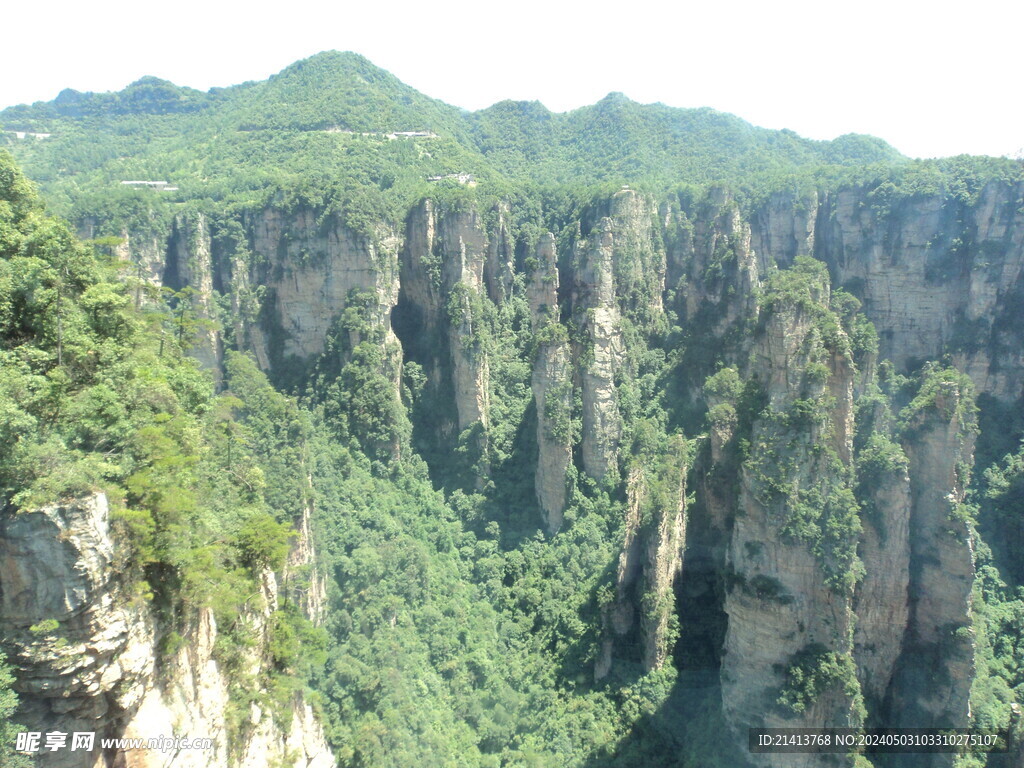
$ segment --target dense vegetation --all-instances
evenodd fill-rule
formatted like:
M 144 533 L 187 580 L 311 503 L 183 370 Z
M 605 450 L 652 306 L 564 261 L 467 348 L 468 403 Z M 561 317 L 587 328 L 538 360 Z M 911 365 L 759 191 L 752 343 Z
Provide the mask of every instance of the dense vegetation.
M 253 629 L 243 609 L 247 598 L 259 591 L 257 578 L 262 568 L 281 569 L 292 533 L 290 523 L 302 503 L 277 481 L 281 461 L 294 465 L 299 455 L 290 448 L 297 427 L 261 402 L 245 402 L 229 392 L 215 395 L 210 378 L 185 353 L 192 341 L 182 330 L 183 314 L 157 304 L 138 307 L 118 265 L 76 239 L 64 223 L 46 215 L 29 185 L 6 154 L 0 156 L 0 408 L 3 449 L 0 453 L 0 501 L 5 509 L 25 509 L 103 489 L 112 503 L 114 518 L 131 551 L 125 562 L 133 572 L 139 600 L 152 601 L 164 623 L 164 647 L 174 649 L 199 607 L 210 606 L 223 633 L 217 656 L 231 672 L 241 719 L 245 697 L 258 696 L 280 713 L 299 681 L 297 669 L 320 639 L 307 620 L 285 602 L 273 630 L 282 637 L 299 637 L 307 647 L 301 658 L 296 647 L 275 656 L 275 663 L 258 687 L 246 679 L 244 650 L 251 642 Z
M 381 219 L 400 217 L 420 196 L 457 185 L 454 181 L 429 182 L 427 178 L 468 172 L 493 193 L 504 195 L 520 184 L 553 196 L 592 185 L 630 183 L 660 189 L 682 184 L 724 183 L 754 196 L 783 185 L 811 187 L 823 180 L 886 183 L 884 195 L 948 183 L 946 170 L 966 166 L 976 178 L 1016 173 L 1009 160 L 910 162 L 877 138 L 849 135 L 830 142 L 809 141 L 789 132 L 756 128 L 738 118 L 706 109 L 690 110 L 639 104 L 613 93 L 595 105 L 556 115 L 538 104 L 503 102 L 471 115 L 421 95 L 358 55 L 328 52 L 294 64 L 268 80 L 202 93 L 147 76 L 117 94 L 63 92 L 54 102 L 12 107 L 0 112 L 4 138 L 29 176 L 42 184 L 51 207 L 75 221 L 94 213 L 101 220 L 132 221 L 139 206 L 161 208 L 185 200 L 305 203 L 342 209 L 357 228 Z M 162 180 L 179 189 L 169 193 L 122 187 L 123 180 Z M 46 139 L 16 139 L 12 131 L 49 133 Z M 388 139 L 388 134 L 404 131 L 431 135 Z
M 736 766 L 714 683 L 719 658 L 698 647 L 718 630 L 678 611 L 673 596 L 636 595 L 646 623 L 663 623 L 671 663 L 645 671 L 637 634 L 629 636 L 610 675 L 595 683 L 634 491 L 641 533 L 656 528 L 679 494 L 681 475 L 706 458 L 708 430 L 729 435 L 723 469 L 752 478 L 784 537 L 812 550 L 836 595 L 851 595 L 864 572 L 856 550 L 863 520 L 877 520 L 871 493 L 880 480 L 907 468 L 901 443 L 944 383 L 963 381 L 948 365 L 926 365 L 904 377 L 884 365 L 859 397 L 854 461 L 843 466 L 834 447 L 829 360 L 845 356 L 865 372 L 877 363 L 878 337 L 851 294 L 830 289 L 827 267 L 808 257 L 765 278 L 758 319 L 725 317 L 738 265 L 735 245 L 723 240 L 701 278 L 721 290 L 721 304 L 700 307 L 698 321 L 681 328 L 683 280 L 659 310 L 640 261 L 615 263 L 624 350 L 615 385 L 623 425 L 621 473 L 598 483 L 571 465 L 564 528 L 555 536 L 544 534 L 533 486 L 537 411 L 530 385 L 539 344 L 569 341 L 587 352 L 583 313 L 533 333 L 524 285 L 538 262 L 526 250 L 544 230 L 555 232 L 564 265 L 623 183 L 659 193 L 682 220 L 727 216 L 776 192 L 794 195 L 844 184 L 864 185 L 876 213 L 931 192 L 970 203 L 992 179 L 1020 179 L 1018 165 L 980 157 L 916 163 L 872 137 L 848 136 L 826 143 L 760 129 L 727 114 L 636 104 L 618 94 L 565 115 L 536 104 L 504 102 L 471 115 L 424 97 L 358 56 L 329 53 L 299 63 L 267 81 L 202 93 L 146 77 L 117 94 L 63 93 L 56 101 L 0 111 L 3 129 L 53 134 L 45 139 L 3 139 L 54 210 L 90 231 L 85 244 L 46 212 L 8 154 L 0 159 L 0 502 L 21 509 L 103 489 L 112 498 L 120 532 L 131 549 L 139 598 L 156 606 L 165 650 L 177 646 L 199 607 L 212 607 L 223 633 L 216 653 L 230 675 L 236 735 L 253 701 L 286 719 L 289 696 L 301 687 L 320 713 L 340 765 L 363 768 L 417 765 L 491 766 Z M 246 255 L 243 216 L 264 205 L 339 215 L 349 228 L 373 240 L 382 224 L 397 227 L 426 195 L 441 209 L 493 211 L 495 201 L 512 201 L 509 226 L 520 266 L 499 306 L 458 285 L 445 299 L 447 320 L 469 319 L 465 350 L 489 361 L 490 423 L 443 443 L 437 433 L 451 394 L 432 391 L 414 349 L 399 371 L 367 294 L 350 294 L 321 355 L 270 380 L 242 350 L 226 352 L 220 385 L 187 356 L 203 326 L 188 290 L 147 291 L 140 272 L 111 257 L 122 234 L 162 236 L 176 217 L 205 213 L 238 254 Z M 977 724 L 1006 726 L 1011 702 L 1024 700 L 1021 501 L 1024 473 L 1019 422 L 1008 442 L 981 445 L 974 495 L 959 513 L 994 544 L 980 547 L 975 618 L 980 656 L 973 704 Z M 313 509 L 320 567 L 327 576 L 327 612 L 322 628 L 305 618 L 309 573 L 293 571 L 271 623 L 270 662 L 255 680 L 245 657 L 254 643 L 246 603 L 264 569 L 281 572 L 297 520 Z M 763 383 L 740 374 L 742 345 L 782 315 L 810 318 L 800 396 L 776 409 L 765 401 Z M 831 686 L 860 696 L 849 656 L 812 644 L 784 669 L 777 705 L 798 714 Z M 554 436 L 573 443 L 581 432 L 581 405 L 568 384 L 544 405 Z M 757 597 L 793 601 L 764 577 L 744 585 Z M 9 679 L 0 663 L 0 722 L 13 710 Z M 166 180 L 176 191 L 128 187 L 122 180 Z M 427 178 L 471 173 L 478 186 Z M 231 333 L 228 309 L 208 321 Z

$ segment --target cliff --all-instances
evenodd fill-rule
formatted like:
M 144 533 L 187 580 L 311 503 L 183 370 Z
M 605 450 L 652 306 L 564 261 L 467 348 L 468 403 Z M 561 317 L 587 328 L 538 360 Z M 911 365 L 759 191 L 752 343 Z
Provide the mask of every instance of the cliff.
M 903 440 L 911 481 L 909 610 L 901 654 L 891 684 L 888 717 L 896 726 L 914 724 L 933 727 L 948 727 L 966 722 L 969 712 L 970 685 L 974 674 L 974 641 L 971 617 L 972 588 L 975 569 L 972 532 L 962 507 L 967 489 L 965 473 L 971 464 L 975 429 L 969 382 L 950 377 L 929 382 L 920 394 Z M 937 766 L 950 764 L 949 755 L 906 756 L 901 765 Z
M 853 367 L 845 337 L 835 317 L 829 315 L 829 286 L 821 272 L 803 272 L 806 262 L 789 275 L 796 284 L 769 283 L 763 331 L 757 336 L 748 368 L 762 386 L 767 406 L 753 422 L 749 454 L 740 471 L 740 495 L 733 523 L 727 561 L 732 587 L 726 593 L 724 608 L 729 618 L 722 660 L 723 703 L 726 717 L 741 735 L 745 723 L 768 727 L 857 726 L 864 716 L 860 692 L 852 673 L 851 645 L 854 622 L 852 587 L 860 567 L 856 554 L 859 527 L 851 487 Z M 764 765 L 846 765 L 841 756 L 759 755 Z M 803 670 L 818 667 L 821 678 L 812 682 L 801 675 Z
M 273 714 L 255 706 L 242 713 L 229 694 L 230 682 L 217 656 L 218 627 L 211 611 L 205 608 L 192 617 L 172 648 L 168 644 L 168 629 L 139 588 L 137 577 L 113 526 L 106 496 L 99 494 L 20 513 L 5 513 L 0 520 L 0 625 L 18 672 L 17 689 L 24 701 L 20 719 L 29 731 L 94 732 L 96 741 L 94 751 L 64 749 L 46 754 L 43 764 L 57 768 L 94 768 L 110 765 L 138 768 L 154 766 L 264 766 L 277 762 L 329 768 L 335 762 L 309 705 L 296 693 L 284 712 Z M 272 573 L 264 574 L 262 590 L 243 617 L 260 641 L 250 651 L 249 664 L 257 668 L 266 663 L 264 646 L 270 612 L 277 606 L 278 590 Z M 101 738 L 209 738 L 211 749 L 167 751 L 143 749 L 100 749 Z
M 581 361 L 579 374 L 582 397 L 582 440 L 581 453 L 583 468 L 591 477 L 600 480 L 609 472 L 618 472 L 618 445 L 622 430 L 621 419 L 616 401 L 615 378 L 623 353 L 619 326 L 621 318 L 613 280 L 615 231 L 611 219 L 602 218 L 589 240 L 580 241 L 577 247 L 577 280 L 574 288 L 573 305 L 582 336 L 576 356 Z
M 978 391 L 1012 402 L 1022 396 L 1024 361 L 1019 341 L 1012 329 L 1024 288 L 1024 214 L 1018 205 L 1024 190 L 1023 184 L 988 182 L 970 198 L 952 195 L 926 194 L 890 201 L 879 194 L 869 196 L 862 190 L 844 190 L 824 196 L 817 211 L 814 233 L 814 255 L 828 264 L 837 284 L 846 286 L 864 302 L 864 312 L 879 330 L 881 359 L 891 359 L 900 367 L 935 358 L 945 351 L 952 353 L 958 368 L 970 374 Z
M 897 416 L 909 397 L 891 382 L 945 356 L 972 379 L 974 391 L 1009 405 L 1024 395 L 1024 346 L 1012 330 L 1024 291 L 1024 216 L 1016 205 L 1022 185 L 991 181 L 969 199 L 934 193 L 885 198 L 875 189 L 852 187 L 804 194 L 781 192 L 742 206 L 722 187 L 660 200 L 626 188 L 558 218 L 523 215 L 508 201 L 489 206 L 421 200 L 396 224 L 376 223 L 371 234 L 356 232 L 341 215 L 307 208 L 247 210 L 232 228 L 200 219 L 172 223 L 162 269 L 150 253 L 134 256 L 143 272 L 175 289 L 194 288 L 198 317 L 211 317 L 216 294 L 231 296 L 226 327 L 201 333 L 195 354 L 213 369 L 224 344 L 249 350 L 280 384 L 294 387 L 349 365 L 372 369 L 385 404 L 370 417 L 348 402 L 351 435 L 394 459 L 408 449 L 404 427 L 367 443 L 359 429 L 409 419 L 412 446 L 423 455 L 440 485 L 475 491 L 491 500 L 504 463 L 528 474 L 533 518 L 551 537 L 562 534 L 576 494 L 616 493 L 622 506 L 593 659 L 594 678 L 609 679 L 632 665 L 649 672 L 671 663 L 677 633 L 715 660 L 722 717 L 739 744 L 750 724 L 798 727 L 887 723 L 965 726 L 974 659 L 968 629 L 974 553 L 969 525 L 956 517 L 973 453 L 967 382 L 940 389 L 927 408 Z M 760 756 L 760 765 L 850 765 L 848 757 Z M 509 411 L 491 402 L 499 385 L 523 397 L 522 422 L 505 424 Z M 698 438 L 695 456 L 671 442 L 684 433 Z M 733 371 L 735 382 L 704 384 L 723 370 Z M 502 337 L 530 339 L 514 349 Z M 878 361 L 895 363 L 883 379 Z
M 556 533 L 561 526 L 567 499 L 567 473 L 572 457 L 573 432 L 572 421 L 573 398 L 571 354 L 568 335 L 560 324 L 558 299 L 559 281 L 554 234 L 548 233 L 539 240 L 536 250 L 537 263 L 527 288 L 532 328 L 538 342 L 531 382 L 537 416 L 537 436 L 538 454 L 535 478 L 535 489 L 540 507 L 545 516 L 549 532 Z

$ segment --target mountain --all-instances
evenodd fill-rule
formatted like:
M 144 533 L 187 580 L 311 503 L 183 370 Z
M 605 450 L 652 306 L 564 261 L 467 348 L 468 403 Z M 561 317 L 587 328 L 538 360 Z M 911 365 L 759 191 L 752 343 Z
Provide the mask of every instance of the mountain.
M 988 157 L 911 162 L 871 136 L 815 142 L 716 112 L 634 104 L 619 93 L 572 113 L 553 114 L 536 102 L 505 102 L 468 114 L 422 96 L 357 55 L 325 53 L 292 66 L 270 80 L 198 94 L 146 78 L 139 93 L 64 98 L 78 112 L 59 115 L 56 103 L 5 110 L 4 127 L 52 135 L 7 141 L 52 208 L 69 217 L 83 244 L 42 211 L 11 159 L 0 164 L 0 409 L 12 426 L 0 464 L 0 618 L 21 724 L 45 732 L 67 719 L 111 738 L 139 733 L 160 718 L 179 717 L 193 733 L 226 733 L 208 765 L 268 765 L 302 746 L 302 757 L 350 766 L 440 765 L 953 767 L 954 754 L 751 753 L 748 729 L 846 727 L 1022 729 L 1020 489 L 1024 486 L 1024 344 L 1017 329 L 1024 304 L 1024 173 L 1018 163 Z M 1018 751 L 957 757 L 955 765 L 1000 768 L 1020 763 Z M 136 109 L 86 109 L 96 98 Z M 73 592 L 75 604 L 38 598 Z M 94 764 L 67 752 L 69 768 Z
M 504 173 L 569 183 L 576 179 L 635 181 L 654 178 L 666 184 L 732 180 L 779 171 L 789 171 L 829 164 L 842 165 L 898 162 L 903 158 L 884 142 L 870 137 L 845 136 L 833 142 L 816 142 L 803 139 L 791 132 L 759 129 L 736 117 L 708 109 L 678 109 L 659 104 L 643 105 L 631 101 L 620 93 L 610 94 L 597 104 L 560 115 L 552 114 L 538 104 L 503 102 L 471 115 L 476 143 L 482 153 Z
M 672 184 L 718 181 L 753 187 L 777 173 L 818 173 L 825 167 L 904 162 L 896 151 L 876 138 L 847 136 L 832 142 L 808 141 L 788 131 L 761 130 L 733 116 L 706 109 L 677 109 L 658 104 L 641 105 L 613 93 L 594 106 L 553 115 L 539 104 L 501 103 L 476 113 L 467 113 L 424 96 L 358 55 L 327 51 L 295 64 L 267 80 L 202 93 L 147 76 L 117 94 L 64 92 L 53 102 L 7 108 L 0 113 L 3 130 L 51 134 L 46 140 L 27 144 L 7 134 L 11 149 L 33 177 L 45 181 L 49 198 L 66 203 L 61 212 L 75 217 L 71 204 L 81 196 L 126 180 L 157 178 L 171 174 L 186 196 L 252 200 L 256 190 L 300 185 L 294 177 L 316 175 L 333 184 L 356 177 L 394 199 L 402 210 L 428 190 L 427 177 L 463 172 L 495 182 L 577 186 L 599 182 Z M 397 132 L 425 134 L 389 142 L 386 137 Z
M 327 52 L 296 63 L 250 90 L 240 107 L 238 117 L 244 127 L 307 130 L 338 128 L 349 131 L 385 133 L 398 130 L 429 131 L 457 136 L 464 133 L 459 110 L 424 96 L 360 56 L 350 53 Z

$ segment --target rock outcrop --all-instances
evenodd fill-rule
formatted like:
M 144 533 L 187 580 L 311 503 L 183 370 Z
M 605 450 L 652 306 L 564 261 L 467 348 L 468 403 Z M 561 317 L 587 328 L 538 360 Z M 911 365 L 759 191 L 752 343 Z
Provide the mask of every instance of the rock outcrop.
M 535 477 L 536 493 L 549 533 L 557 532 L 561 526 L 567 499 L 567 472 L 572 459 L 573 430 L 572 421 L 573 396 L 571 351 L 568 336 L 559 321 L 557 257 L 554 236 L 549 232 L 541 238 L 536 249 L 538 265 L 534 271 L 527 289 L 533 331 L 538 341 L 532 376 L 532 387 L 537 415 L 537 434 L 538 456 Z
M 928 402 L 912 417 L 902 446 L 909 460 L 911 501 L 910 526 L 910 600 L 903 647 L 890 688 L 887 716 L 893 727 L 964 727 L 968 721 L 970 689 L 974 674 L 974 642 L 971 615 L 971 602 L 974 579 L 973 536 L 960 509 L 965 496 L 966 472 L 973 459 L 973 433 L 971 393 L 962 381 L 949 380 L 938 383 Z M 952 766 L 950 755 L 904 755 L 900 766 Z
M 400 292 L 397 312 L 400 316 L 403 354 L 424 367 L 429 392 L 431 439 L 441 450 L 450 450 L 462 442 L 474 459 L 471 471 L 478 487 L 489 472 L 487 453 L 490 387 L 487 348 L 488 330 L 484 321 L 484 302 L 489 301 L 484 266 L 490 264 L 488 279 L 492 290 L 499 293 L 504 290 L 500 265 L 507 256 L 508 243 L 490 241 L 482 219 L 476 209 L 441 212 L 430 200 L 425 200 L 407 216 L 405 241 L 401 253 Z
M 573 304 L 582 334 L 578 355 L 580 385 L 582 396 L 582 440 L 581 453 L 583 469 L 592 477 L 599 480 L 609 473 L 618 471 L 618 447 L 622 426 L 616 398 L 615 376 L 623 353 L 620 326 L 620 315 L 613 278 L 615 237 L 612 221 L 604 217 L 587 240 L 577 243 L 576 260 L 576 282 L 574 286 Z
M 729 617 L 721 671 L 724 714 L 742 742 L 749 727 L 857 726 L 862 718 L 861 699 L 851 658 L 854 618 L 851 587 L 856 574 L 856 513 L 848 509 L 854 498 L 848 483 L 852 429 L 852 365 L 844 356 L 842 335 L 828 342 L 821 334 L 820 317 L 785 291 L 773 296 L 763 331 L 756 341 L 749 369 L 763 384 L 767 407 L 754 423 L 749 454 L 740 472 L 740 497 L 732 528 L 727 563 L 732 583 L 723 605 Z M 851 764 L 844 756 L 769 754 L 753 756 L 760 765 L 791 768 Z M 804 288 L 818 307 L 828 307 L 828 284 L 808 275 Z M 804 675 L 802 667 L 834 668 L 837 674 L 811 683 Z
M 982 393 L 1012 404 L 1024 395 L 1024 349 L 1018 327 L 1024 301 L 1024 185 L 992 182 L 974 191 L 894 197 L 885 188 L 776 193 L 746 208 L 720 187 L 660 201 L 627 188 L 585 206 L 577 221 L 533 220 L 521 229 L 509 202 L 484 211 L 469 202 L 449 207 L 426 199 L 409 210 L 401 227 L 379 225 L 372 236 L 357 233 L 335 214 L 269 209 L 245 213 L 231 249 L 203 219 L 175 221 L 159 268 L 145 238 L 127 238 L 142 276 L 207 297 L 231 293 L 233 344 L 253 350 L 262 367 L 292 373 L 337 350 L 329 339 L 357 295 L 384 353 L 382 369 L 399 397 L 402 365 L 414 361 L 424 372 L 418 426 L 425 454 L 469 456 L 469 484 L 480 490 L 494 477 L 490 393 L 506 372 L 494 346 L 495 316 L 525 296 L 534 343 L 517 363 L 520 391 L 532 397 L 537 419 L 535 494 L 546 531 L 559 533 L 577 469 L 627 498 L 625 531 L 594 674 L 605 678 L 623 655 L 650 670 L 666 662 L 673 619 L 673 591 L 687 592 L 686 573 L 699 574 L 701 597 L 691 604 L 715 607 L 728 629 L 713 628 L 707 640 L 720 664 L 723 711 L 736 733 L 753 724 L 791 726 L 894 723 L 897 710 L 912 723 L 964 724 L 972 671 L 968 620 L 974 564 L 967 527 L 953 512 L 963 497 L 963 468 L 971 464 L 969 425 L 962 424 L 966 389 L 942 390 L 902 438 L 894 423 L 878 426 L 904 458 L 869 485 L 859 484 L 854 419 L 861 399 L 876 397 L 875 362 L 889 359 L 905 374 L 947 354 Z M 687 507 L 682 475 L 670 482 L 637 460 L 630 430 L 641 354 L 679 354 L 676 418 L 698 422 L 710 406 L 706 446 L 694 462 L 696 503 Z M 830 307 L 833 286 L 855 295 L 879 333 L 878 347 L 859 347 L 842 309 Z M 738 397 L 703 394 L 701 383 L 725 364 L 737 369 L 747 412 L 741 417 Z M 810 262 L 824 262 L 803 294 L 779 290 L 775 278 Z M 847 758 L 757 757 L 763 766 L 848 765 Z M 204 336 L 195 353 L 214 368 L 221 338 Z M 802 664 L 833 669 L 830 677 L 798 685 Z M 674 488 L 653 500 L 650 484 Z M 307 605 L 313 614 L 323 595 L 310 593 Z M 210 299 L 199 308 L 213 317 Z
M 282 362 L 294 358 L 306 362 L 323 351 L 334 323 L 355 295 L 369 296 L 372 322 L 383 329 L 385 342 L 393 339 L 390 323 L 390 313 L 398 299 L 398 252 L 401 241 L 387 228 L 381 225 L 373 238 L 355 231 L 335 214 L 321 215 L 306 207 L 288 213 L 272 207 L 251 214 L 243 222 L 251 250 L 248 283 L 265 286 L 267 307 L 263 325 L 275 329 L 281 349 L 266 350 L 263 355 Z
M 870 490 L 864 515 L 860 554 L 864 567 L 864 576 L 856 590 L 854 608 L 857 618 L 854 640 L 854 654 L 858 667 L 858 677 L 871 715 L 880 716 L 895 670 L 895 666 L 904 649 L 903 641 L 909 613 L 911 492 L 909 476 L 905 467 L 899 467 L 877 479 L 878 484 Z
M 661 236 L 656 230 L 657 212 L 651 199 L 627 187 L 611 197 L 609 216 L 614 234 L 612 245 L 612 268 L 617 296 L 622 312 L 646 324 L 663 313 L 667 270 L 666 256 Z
M 179 296 L 172 310 L 177 319 L 179 332 L 189 333 L 193 340 L 190 354 L 219 380 L 223 355 L 222 339 L 218 327 L 218 314 L 214 294 L 214 268 L 210 229 L 205 216 L 175 216 L 168 245 L 167 258 L 162 285 L 179 290 Z
M 1024 297 L 1024 212 L 1020 206 L 1024 185 L 990 182 L 977 192 L 974 200 L 935 194 L 921 195 L 890 203 L 880 194 L 869 195 L 864 189 L 848 189 L 826 195 L 819 209 L 815 231 L 815 256 L 830 265 L 837 284 L 846 286 L 864 302 L 864 312 L 880 332 L 880 358 L 893 360 L 900 367 L 939 357 L 945 350 L 954 353 L 959 368 L 970 374 L 978 391 L 1012 402 L 1024 394 L 1024 349 L 1014 331 Z
M 687 527 L 685 479 L 688 468 L 680 445 L 658 462 L 651 456 L 633 465 L 627 479 L 627 499 L 624 537 L 617 565 L 612 601 L 604 608 L 602 642 L 595 664 L 595 680 L 609 676 L 616 658 L 621 657 L 639 663 L 645 671 L 657 670 L 664 665 L 671 650 L 668 638 L 671 624 L 676 620 L 674 592 L 676 581 L 682 571 Z
M 486 261 L 484 267 L 484 280 L 490 300 L 495 304 L 500 304 L 512 295 L 515 270 L 515 244 L 508 220 L 510 212 L 508 204 L 499 204 L 496 209 L 496 225 L 489 239 Z
M 752 236 L 749 224 L 744 221 L 737 205 L 725 190 L 714 188 L 706 199 L 693 205 L 691 210 L 667 210 L 668 274 L 675 279 L 676 301 L 680 316 L 702 333 L 712 337 L 723 338 L 727 331 L 756 314 L 755 295 L 763 269 L 759 265 L 759 258 L 751 246 Z
M 35 732 L 95 733 L 95 750 L 62 750 L 46 754 L 46 765 L 55 768 L 96 768 L 112 765 L 134 768 L 173 766 L 177 768 L 256 768 L 285 763 L 328 768 L 335 762 L 309 706 L 298 696 L 292 700 L 291 725 L 283 728 L 269 713 L 251 711 L 240 725 L 233 714 L 227 679 L 214 656 L 218 631 L 211 610 L 201 609 L 180 639 L 177 650 L 157 651 L 163 636 L 149 604 L 140 593 L 112 529 L 106 496 L 100 493 L 85 498 L 0 517 L 0 625 L 18 673 L 17 687 L 22 701 L 21 723 Z M 101 738 L 152 738 L 209 738 L 210 749 L 100 749 Z M 244 617 L 261 637 L 277 592 L 272 573 L 263 578 L 262 608 L 255 607 Z M 259 649 L 251 662 L 259 665 Z
M 751 247 L 758 259 L 758 271 L 763 275 L 776 266 L 784 268 L 791 266 L 798 256 L 809 256 L 814 254 L 816 229 L 819 204 L 818 194 L 814 192 L 801 196 L 791 192 L 778 192 L 771 195 L 768 201 L 751 216 Z

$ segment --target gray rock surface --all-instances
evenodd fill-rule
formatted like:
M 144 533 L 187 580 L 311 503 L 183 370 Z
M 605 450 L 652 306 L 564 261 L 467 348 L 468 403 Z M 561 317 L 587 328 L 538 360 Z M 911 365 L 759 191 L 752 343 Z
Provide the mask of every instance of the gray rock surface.
M 93 732 L 98 744 L 94 752 L 62 750 L 46 754 L 47 768 L 98 768 L 108 765 L 108 757 L 124 768 L 270 768 L 290 753 L 311 768 L 329 768 L 335 762 L 308 704 L 296 697 L 291 728 L 283 733 L 267 715 L 252 716 L 251 727 L 240 735 L 238 756 L 228 753 L 229 705 L 228 681 L 213 656 L 218 631 L 211 611 L 203 608 L 186 630 L 180 648 L 158 666 L 158 632 L 151 606 L 138 591 L 112 527 L 106 495 L 100 494 L 0 517 L 0 626 L 18 673 L 17 689 L 22 699 L 21 722 L 31 731 Z M 138 749 L 104 755 L 98 748 L 99 738 L 154 738 L 159 737 L 211 738 L 213 749 L 170 751 Z M 263 581 L 262 607 L 244 615 L 258 638 L 264 636 L 270 609 L 277 599 L 277 585 L 269 571 Z M 261 652 L 257 647 L 250 663 L 259 668 Z

